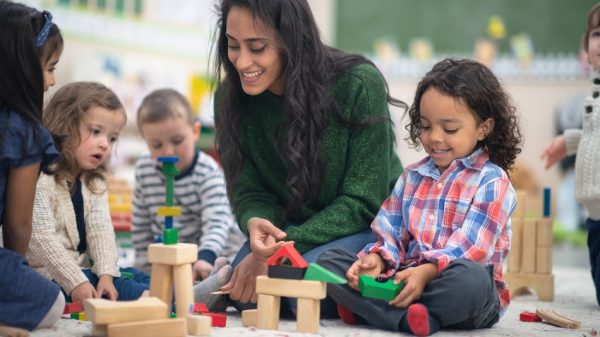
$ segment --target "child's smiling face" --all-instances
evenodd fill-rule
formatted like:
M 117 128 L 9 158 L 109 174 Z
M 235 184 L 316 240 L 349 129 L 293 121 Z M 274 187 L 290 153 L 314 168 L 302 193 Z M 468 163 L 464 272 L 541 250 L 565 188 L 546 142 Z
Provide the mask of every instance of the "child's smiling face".
M 442 174 L 454 160 L 465 157 L 474 151 L 479 141 L 483 140 L 491 131 L 493 127 L 493 120 L 491 119 L 481 122 L 474 111 L 460 99 L 449 96 L 432 86 L 425 91 L 420 102 L 420 120 L 421 128 L 419 138 L 424 149 L 429 155 Z

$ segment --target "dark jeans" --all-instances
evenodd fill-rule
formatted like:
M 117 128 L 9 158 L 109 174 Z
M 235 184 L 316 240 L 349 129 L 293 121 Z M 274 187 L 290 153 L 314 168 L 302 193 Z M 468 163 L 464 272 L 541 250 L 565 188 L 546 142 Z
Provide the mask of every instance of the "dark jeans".
M 316 262 L 320 255 L 326 250 L 334 248 L 343 248 L 353 252 L 357 252 L 363 248 L 367 243 L 376 241 L 376 238 L 370 229 L 338 239 L 317 247 L 303 254 L 303 258 L 309 263 Z M 321 301 L 321 318 L 337 317 L 337 312 L 335 304 L 329 299 Z M 241 248 L 231 264 L 234 268 L 239 264 L 241 260 L 251 252 L 248 240 Z M 283 314 L 296 311 L 296 299 L 286 298 L 282 301 L 287 304 L 280 307 L 284 310 Z M 242 303 L 235 300 L 230 303 L 240 311 L 257 308 L 255 303 Z M 344 276 L 345 272 L 338 275 Z
M 588 230 L 588 236 L 587 240 L 589 252 L 591 271 L 592 276 L 596 291 L 596 298 L 599 305 L 600 305 L 600 220 L 594 220 L 587 218 L 585 225 Z
M 426 286 L 420 299 L 416 301 L 426 306 L 430 315 L 438 322 L 441 328 L 466 330 L 491 327 L 500 319 L 498 310 L 499 300 L 497 291 L 492 275 L 492 267 L 485 268 L 475 262 L 465 259 L 460 259 L 454 261 L 435 279 Z M 351 288 L 346 284 L 328 284 L 327 293 L 333 300 L 353 312 L 369 324 L 378 328 L 390 330 L 400 330 L 402 320 L 407 313 L 407 309 L 388 305 L 386 301 L 364 297 L 357 291 Z M 348 269 L 357 259 L 355 255 L 341 249 L 331 249 L 321 255 L 317 262 L 321 266 L 340 275 L 344 275 Z
M 120 272 L 130 272 L 133 276 L 132 280 L 123 276 L 113 279 L 113 283 L 118 293 L 118 300 L 122 301 L 135 300 L 139 298 L 143 293 L 144 291 L 149 289 L 150 277 L 148 274 L 131 267 L 120 268 Z M 91 269 L 82 269 L 82 270 L 94 288 L 96 288 L 99 280 L 98 276 L 92 273 Z M 72 302 L 70 296 L 63 290 L 68 302 Z

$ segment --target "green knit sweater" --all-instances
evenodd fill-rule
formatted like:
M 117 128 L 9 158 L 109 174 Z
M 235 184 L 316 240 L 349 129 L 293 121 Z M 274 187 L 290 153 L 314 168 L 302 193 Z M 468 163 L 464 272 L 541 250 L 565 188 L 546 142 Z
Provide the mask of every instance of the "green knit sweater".
M 237 219 L 242 231 L 247 234 L 247 223 L 250 218 L 257 217 L 268 219 L 277 226 L 283 228 L 290 224 L 296 225 L 286 228 L 287 240 L 293 240 L 298 251 L 302 253 L 333 240 L 368 229 L 381 204 L 389 194 L 403 169 L 394 150 L 394 136 L 391 123 L 383 122 L 361 129 L 349 129 L 340 124 L 335 118 L 331 118 L 325 133 L 323 146 L 325 163 L 325 172 L 318 198 L 302 209 L 299 215 L 293 216 L 285 213 L 286 202 L 291 197 L 286 188 L 286 179 L 288 172 L 285 162 L 278 154 L 277 145 L 273 140 L 278 126 L 282 118 L 282 98 L 268 91 L 256 96 L 251 96 L 243 113 L 241 140 L 245 161 L 234 195 Z M 373 66 L 365 64 L 352 67 L 336 81 L 333 91 L 343 115 L 349 120 L 361 120 L 366 117 L 377 116 L 389 117 L 384 80 L 380 74 Z

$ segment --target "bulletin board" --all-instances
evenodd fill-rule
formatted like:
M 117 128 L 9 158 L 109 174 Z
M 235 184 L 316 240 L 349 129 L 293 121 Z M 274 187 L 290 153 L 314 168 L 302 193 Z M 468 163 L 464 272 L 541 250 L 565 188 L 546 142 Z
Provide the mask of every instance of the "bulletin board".
M 511 36 L 525 32 L 531 37 L 535 53 L 577 53 L 580 39 L 585 30 L 587 13 L 597 0 L 408 0 L 337 0 L 336 47 L 348 51 L 372 53 L 375 40 L 386 38 L 398 45 L 401 52 L 406 52 L 411 41 L 416 38 L 426 38 L 430 40 L 436 54 L 457 53 L 462 54 L 472 52 L 475 40 L 487 36 L 487 26 L 489 18 L 494 15 L 500 16 L 506 28 L 506 37 L 497 41 L 500 54 L 510 52 L 509 40 Z

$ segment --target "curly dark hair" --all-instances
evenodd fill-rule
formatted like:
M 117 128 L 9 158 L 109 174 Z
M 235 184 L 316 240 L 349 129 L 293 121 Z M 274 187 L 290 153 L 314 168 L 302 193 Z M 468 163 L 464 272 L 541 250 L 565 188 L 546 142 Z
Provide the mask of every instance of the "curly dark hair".
M 244 162 L 240 141 L 240 133 L 243 105 L 249 96 L 243 92 L 238 72 L 228 58 L 226 27 L 228 15 L 232 7 L 248 9 L 257 21 L 275 30 L 284 67 L 282 76 L 285 80 L 282 106 L 284 114 L 283 123 L 279 128 L 277 135 L 283 139 L 279 151 L 289 164 L 289 169 L 286 184 L 292 197 L 287 206 L 288 211 L 296 211 L 318 196 L 324 169 L 322 146 L 325 129 L 330 116 L 336 117 L 347 127 L 362 127 L 385 121 L 391 121 L 387 118 L 372 117 L 367 120 L 357 121 L 345 121 L 330 90 L 340 74 L 358 64 L 372 63 L 362 55 L 346 53 L 323 44 L 309 6 L 306 0 L 221 0 L 217 7 L 218 15 L 214 61 L 214 86 L 221 78 L 223 94 L 217 96 L 218 118 L 216 118 L 216 145 L 218 154 L 222 162 L 227 183 L 228 194 L 234 208 L 233 192 Z M 388 103 L 407 109 L 407 105 L 403 102 L 388 96 Z
M 419 137 L 422 130 L 420 112 L 420 104 L 422 96 L 430 87 L 434 87 L 447 95 L 461 100 L 476 114 L 479 121 L 484 121 L 491 117 L 494 121 L 493 131 L 484 139 L 478 143 L 477 148 L 482 147 L 488 152 L 491 161 L 508 172 L 514 164 L 517 155 L 521 152 L 522 136 L 516 114 L 516 109 L 512 104 L 510 99 L 493 73 L 485 66 L 475 61 L 466 59 L 444 59 L 436 64 L 423 78 L 418 85 L 413 103 L 407 113 L 410 119 L 406 127 L 409 135 L 406 139 L 410 145 L 418 149 L 421 145 Z

